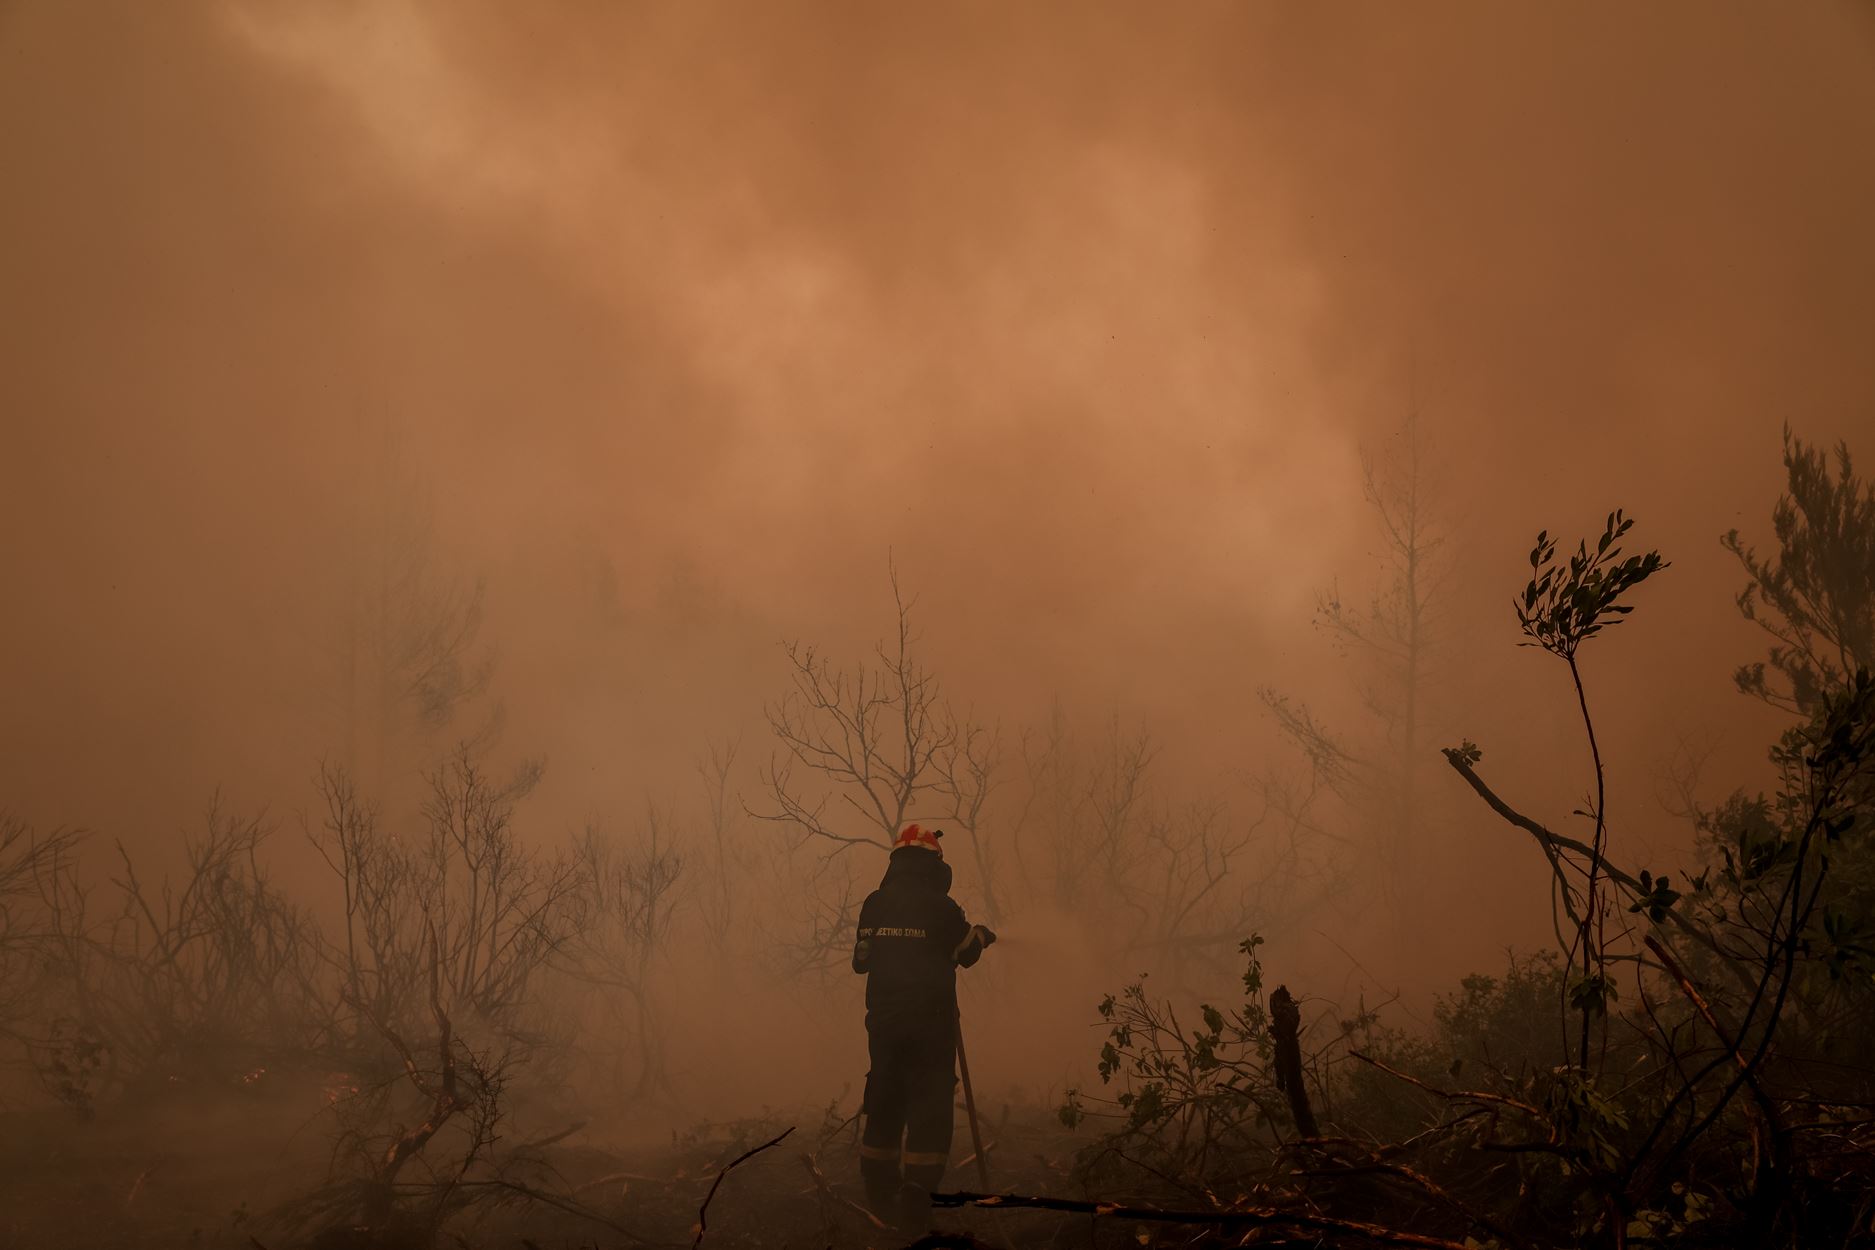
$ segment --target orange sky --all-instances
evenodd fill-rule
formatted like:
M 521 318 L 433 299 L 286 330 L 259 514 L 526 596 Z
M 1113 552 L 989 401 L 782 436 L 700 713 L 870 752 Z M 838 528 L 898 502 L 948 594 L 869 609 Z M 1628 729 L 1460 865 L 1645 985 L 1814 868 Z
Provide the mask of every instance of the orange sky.
M 1228 784 L 1270 748 L 1253 692 L 1270 683 L 1347 710 L 1348 689 L 1308 619 L 1318 589 L 1371 577 L 1358 463 L 1418 398 L 1459 560 L 1447 719 L 1541 802 L 1573 802 L 1584 779 L 1537 766 L 1549 750 L 1580 751 L 1558 671 L 1516 643 L 1509 603 L 1537 528 L 1576 536 L 1622 505 L 1675 564 L 1589 661 L 1631 803 L 1678 733 L 1720 726 L 1735 764 L 1757 760 L 1768 723 L 1729 691 L 1729 671 L 1761 649 L 1729 602 L 1740 578 L 1716 536 L 1736 524 L 1768 544 L 1780 425 L 1875 452 L 1875 11 L 1864 5 L 1177 5 L 71 4 L 0 3 L 0 559 L 8 605 L 0 614 L 0 805 L 129 837 L 168 836 L 221 784 L 238 802 L 292 809 L 332 735 L 319 682 L 349 523 L 387 445 L 433 498 L 436 536 L 453 567 L 484 577 L 512 743 L 547 755 L 556 813 L 670 787 L 708 737 L 743 732 L 758 755 L 761 704 L 779 693 L 781 636 L 858 647 L 888 624 L 887 555 L 919 594 L 925 635 L 953 693 L 1012 724 L 1064 704 L 1148 720 L 1191 776 Z M 1538 872 L 1509 837 L 1479 870 Z

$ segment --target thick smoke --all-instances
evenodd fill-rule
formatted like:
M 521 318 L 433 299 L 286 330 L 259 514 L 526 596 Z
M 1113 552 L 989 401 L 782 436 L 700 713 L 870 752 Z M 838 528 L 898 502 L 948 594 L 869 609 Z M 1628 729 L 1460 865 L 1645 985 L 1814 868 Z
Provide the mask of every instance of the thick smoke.
M 432 593 L 482 596 L 475 723 L 499 724 L 502 751 L 547 758 L 530 837 L 695 803 L 694 763 L 713 742 L 741 741 L 732 808 L 761 808 L 767 706 L 787 688 L 782 638 L 858 657 L 894 627 L 888 568 L 912 594 L 925 652 L 951 698 L 1015 742 L 1060 704 L 1088 736 L 1113 720 L 1154 734 L 1165 791 L 1253 807 L 1252 780 L 1290 761 L 1257 692 L 1273 686 L 1347 727 L 1364 717 L 1357 682 L 1311 616 L 1331 586 L 1358 601 L 1381 577 L 1361 473 L 1416 411 L 1448 562 L 1447 639 L 1427 749 L 1470 736 L 1534 807 L 1578 803 L 1587 764 L 1563 677 L 1517 642 L 1509 601 L 1538 528 L 1572 539 L 1620 505 L 1673 561 L 1633 622 L 1596 649 L 1593 681 L 1631 846 L 1678 855 L 1689 835 L 1651 803 L 1677 741 L 1713 746 L 1713 778 L 1753 778 L 1770 721 L 1731 692 L 1728 673 L 1762 646 L 1730 604 L 1740 575 L 1716 537 L 1736 525 L 1766 541 L 1782 423 L 1825 443 L 1867 422 L 1875 322 L 1875 31 L 1865 8 L 1527 7 L 1135 6 L 40 5 L 0 9 L 0 306 L 5 309 L 0 517 L 9 610 L 0 614 L 0 801 L 39 825 L 83 824 L 161 860 L 212 793 L 296 828 L 318 760 L 344 757 L 354 692 L 344 666 L 371 571 L 421 564 Z M 1439 986 L 1502 948 L 1550 940 L 1535 853 L 1467 810 L 1414 849 L 1430 911 L 1467 916 L 1371 974 L 1327 921 L 1276 936 L 1272 954 L 1344 988 Z M 1078 1045 L 1088 995 L 1137 969 L 1085 966 L 1088 918 L 1037 913 L 999 992 L 1045 1005 L 1060 1047 Z M 1012 1036 L 985 1042 L 985 1067 L 1048 1082 L 1064 1071 Z M 818 1047 L 854 1044 L 850 1019 L 815 1022 L 781 1069 L 797 1085 Z M 739 1068 L 724 1097 L 760 1099 L 765 1073 Z M 411 784 L 412 760 L 377 758 L 387 791 Z M 785 835 L 745 819 L 739 839 Z M 292 835 L 283 862 L 315 863 Z

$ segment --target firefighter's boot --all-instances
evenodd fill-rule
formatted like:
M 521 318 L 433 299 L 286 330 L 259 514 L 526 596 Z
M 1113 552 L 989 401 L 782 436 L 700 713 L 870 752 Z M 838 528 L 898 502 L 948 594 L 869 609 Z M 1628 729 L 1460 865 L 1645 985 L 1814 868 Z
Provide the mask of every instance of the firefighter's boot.
M 888 1225 L 896 1225 L 899 1213 L 899 1195 L 902 1183 L 899 1161 L 895 1151 L 891 1157 L 883 1157 L 884 1150 L 876 1156 L 867 1152 L 875 1148 L 861 1146 L 860 1170 L 865 1189 L 868 1210 Z
M 946 1165 L 941 1159 L 935 1163 L 907 1163 L 904 1169 L 904 1183 L 899 1192 L 899 1224 L 902 1230 L 921 1236 L 931 1230 L 931 1196 L 940 1186 Z

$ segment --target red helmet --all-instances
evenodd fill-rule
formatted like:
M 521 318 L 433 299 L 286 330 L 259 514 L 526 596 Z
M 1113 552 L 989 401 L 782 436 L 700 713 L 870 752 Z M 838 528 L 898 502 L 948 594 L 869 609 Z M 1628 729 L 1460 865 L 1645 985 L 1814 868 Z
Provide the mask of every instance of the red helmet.
M 942 857 L 942 849 L 938 839 L 943 836 L 943 830 L 928 830 L 915 823 L 906 826 L 896 838 L 892 846 L 893 851 L 908 847 L 915 847 L 933 852 Z

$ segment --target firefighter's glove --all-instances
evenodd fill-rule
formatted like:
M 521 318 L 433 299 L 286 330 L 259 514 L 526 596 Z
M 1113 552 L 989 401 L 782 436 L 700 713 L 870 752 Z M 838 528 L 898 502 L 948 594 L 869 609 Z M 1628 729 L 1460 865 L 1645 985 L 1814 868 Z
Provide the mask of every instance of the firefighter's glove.
M 967 930 L 964 936 L 953 953 L 953 960 L 962 967 L 973 966 L 986 948 L 996 940 L 995 934 L 983 925 L 972 925 Z

